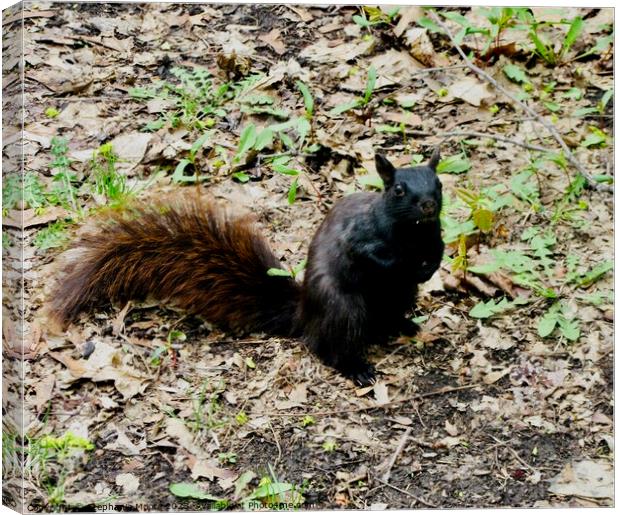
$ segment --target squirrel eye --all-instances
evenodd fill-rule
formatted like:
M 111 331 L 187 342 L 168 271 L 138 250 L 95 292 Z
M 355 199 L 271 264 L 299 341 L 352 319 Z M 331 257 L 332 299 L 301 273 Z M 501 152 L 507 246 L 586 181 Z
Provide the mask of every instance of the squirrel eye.
M 404 187 L 400 184 L 396 184 L 394 187 L 394 191 L 395 195 L 399 197 L 403 196 L 405 192 Z

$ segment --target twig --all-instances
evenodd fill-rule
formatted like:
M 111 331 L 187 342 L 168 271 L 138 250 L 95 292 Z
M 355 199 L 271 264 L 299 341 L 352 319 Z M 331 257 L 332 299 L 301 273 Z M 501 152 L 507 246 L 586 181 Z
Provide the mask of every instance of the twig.
M 498 445 L 500 445 L 504 446 L 507 450 L 511 452 L 516 459 L 526 468 L 532 471 L 535 471 L 535 469 L 521 458 L 516 451 L 505 442 L 502 441 L 492 435 L 489 434 L 490 437 L 497 442 Z
M 269 421 L 269 426 L 271 430 L 274 437 L 274 440 L 278 451 L 278 455 L 275 461 L 274 465 L 276 465 L 280 462 L 282 455 L 282 450 L 279 441 L 272 424 Z
M 475 388 L 482 385 L 479 383 L 472 383 L 470 384 L 454 387 L 446 387 L 436 390 L 416 395 L 412 397 L 407 397 L 379 405 L 363 406 L 346 410 L 329 411 L 304 413 L 304 415 L 315 416 L 329 416 L 368 411 L 376 409 L 388 409 L 397 405 L 416 400 L 420 400 L 429 397 Z M 301 413 L 281 412 L 262 412 L 249 412 L 250 415 L 272 416 L 289 417 L 298 417 Z
M 573 167 L 582 175 L 593 188 L 603 190 L 611 191 L 611 188 L 606 188 L 595 181 L 590 173 L 586 171 L 582 165 L 575 157 L 555 127 L 533 109 L 513 95 L 486 72 L 471 62 L 455 39 L 446 25 L 434 11 L 430 11 L 430 13 L 436 23 L 442 28 L 465 63 L 468 68 L 488 82 L 504 95 L 509 98 L 548 130 L 561 147 L 565 156 Z
M 534 145 L 521 141 L 512 139 L 493 133 L 485 133 L 473 131 L 452 131 L 438 134 L 424 131 L 412 130 L 405 130 L 408 135 L 421 137 L 434 136 L 445 139 L 458 136 L 463 137 L 468 137 L 487 138 L 514 145 L 530 150 L 546 153 L 552 153 L 553 151 L 545 147 Z
M 405 490 L 395 486 L 379 478 L 375 478 L 378 482 L 386 486 L 412 498 L 418 502 L 428 507 L 437 508 L 437 505 L 434 504 L 421 498 L 416 496 Z
M 391 474 L 391 470 L 402 451 L 405 445 L 407 440 L 411 434 L 412 428 L 408 427 L 403 434 L 397 446 L 386 467 L 386 469 L 382 477 L 382 481 L 388 482 Z

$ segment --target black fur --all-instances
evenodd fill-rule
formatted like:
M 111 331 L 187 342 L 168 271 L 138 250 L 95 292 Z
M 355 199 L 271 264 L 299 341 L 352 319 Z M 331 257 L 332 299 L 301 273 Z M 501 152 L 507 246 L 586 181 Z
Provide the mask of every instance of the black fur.
M 325 361 L 360 384 L 374 382 L 374 368 L 366 361 L 366 351 L 371 344 L 382 344 L 402 327 L 405 313 L 414 306 L 418 284 L 428 280 L 439 267 L 444 250 L 439 219 L 442 199 L 441 186 L 435 170 L 440 155 L 436 151 L 427 166 L 396 169 L 384 156 L 376 155 L 377 170 L 386 185 L 384 193 L 357 193 L 340 200 L 328 214 L 312 240 L 296 321 L 307 345 Z

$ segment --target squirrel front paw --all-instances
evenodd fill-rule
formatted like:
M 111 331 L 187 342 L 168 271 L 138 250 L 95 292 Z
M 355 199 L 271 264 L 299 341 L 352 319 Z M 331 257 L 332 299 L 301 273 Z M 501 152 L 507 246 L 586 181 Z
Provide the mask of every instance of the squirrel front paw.
M 363 363 L 365 364 L 359 366 L 356 370 L 350 372 L 349 377 L 353 380 L 356 385 L 363 387 L 370 386 L 376 383 L 376 371 L 373 365 L 368 363 Z

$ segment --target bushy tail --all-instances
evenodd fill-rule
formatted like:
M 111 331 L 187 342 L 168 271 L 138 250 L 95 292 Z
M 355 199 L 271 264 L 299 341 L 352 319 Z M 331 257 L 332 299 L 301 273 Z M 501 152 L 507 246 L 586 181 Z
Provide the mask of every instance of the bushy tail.
M 210 201 L 192 198 L 173 200 L 170 204 L 136 208 L 124 214 L 115 213 L 95 232 L 82 236 L 72 245 L 71 258 L 65 277 L 61 276 L 51 300 L 51 316 L 63 326 L 74 320 L 79 313 L 110 301 L 144 300 L 148 297 L 169 302 L 190 312 L 204 316 L 209 321 L 237 330 L 263 331 L 272 334 L 291 335 L 300 288 L 293 278 L 267 275 L 270 268 L 281 268 L 280 263 L 254 224 L 246 218 L 234 218 Z

